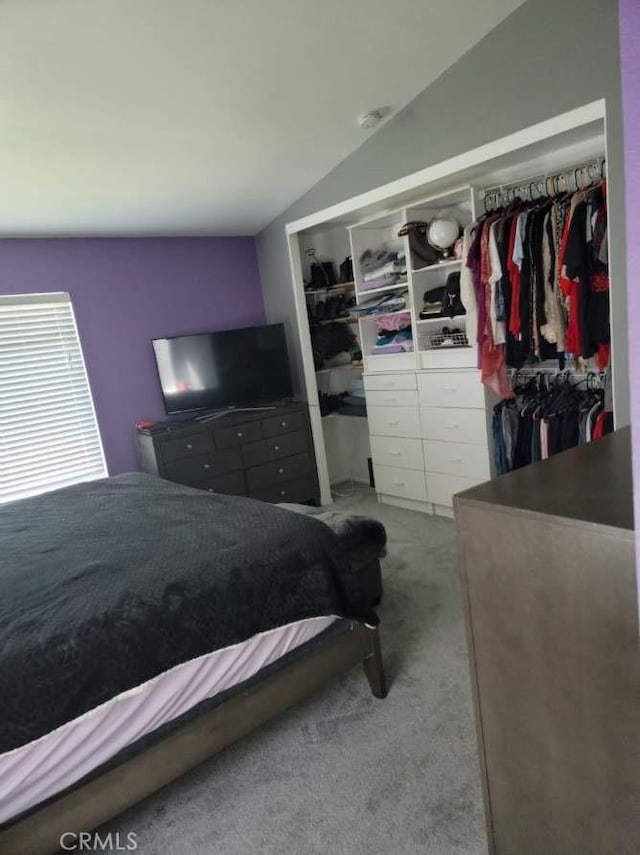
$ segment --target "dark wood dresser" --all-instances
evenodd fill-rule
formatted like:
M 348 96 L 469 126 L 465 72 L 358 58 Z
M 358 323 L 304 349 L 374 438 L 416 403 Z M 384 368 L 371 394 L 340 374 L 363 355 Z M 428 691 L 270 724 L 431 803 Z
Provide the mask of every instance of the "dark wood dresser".
M 162 422 L 151 427 L 137 430 L 136 440 L 141 471 L 152 473 L 169 480 L 212 492 L 247 496 L 270 502 L 320 503 L 320 495 L 307 404 L 291 403 L 271 410 L 231 413 L 214 420 L 205 422 L 189 421 Z
M 630 432 L 626 429 L 460 494 L 455 500 L 461 572 L 490 849 L 494 855 L 636 855 L 640 850 L 640 653 L 632 494 Z

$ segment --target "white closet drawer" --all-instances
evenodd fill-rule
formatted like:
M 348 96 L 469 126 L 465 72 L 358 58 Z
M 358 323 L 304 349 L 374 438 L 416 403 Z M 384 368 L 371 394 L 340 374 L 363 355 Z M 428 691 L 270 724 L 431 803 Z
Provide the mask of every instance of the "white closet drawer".
M 474 478 L 443 474 L 427 473 L 426 478 L 428 489 L 429 502 L 438 505 L 449 507 L 453 507 L 453 496 L 458 493 L 476 486 L 485 479 L 479 478 Z
M 406 372 L 391 373 L 387 374 L 382 373 L 376 374 L 365 374 L 364 378 L 365 392 L 383 390 L 414 390 L 418 387 L 415 372 L 406 371 Z
M 374 465 L 374 470 L 376 490 L 379 493 L 425 502 L 427 498 L 427 494 L 424 471 L 404 469 L 382 465 Z
M 458 442 L 486 446 L 487 440 L 485 410 L 473 409 L 422 407 L 420 411 L 421 417 L 422 433 L 423 439 L 451 442 Z
M 374 390 L 366 392 L 367 405 L 391 406 L 395 407 L 400 406 L 410 406 L 418 408 L 418 392 L 415 390 Z
M 489 459 L 487 447 L 466 443 L 460 443 L 424 440 L 424 449 L 425 469 L 429 472 L 462 476 L 472 478 L 477 478 L 483 481 L 490 479 L 490 472 Z
M 476 371 L 458 372 L 434 372 L 420 373 L 418 377 L 418 384 L 421 406 L 437 407 L 484 408 L 485 404 L 484 386 L 480 379 L 480 372 Z
M 384 436 L 417 438 L 421 437 L 419 411 L 416 407 L 367 406 L 367 413 L 370 435 L 375 436 Z
M 379 436 L 370 436 L 372 457 L 374 464 L 379 465 L 398 467 L 409 469 L 424 470 L 423 444 L 421 440 L 417 439 L 398 438 Z

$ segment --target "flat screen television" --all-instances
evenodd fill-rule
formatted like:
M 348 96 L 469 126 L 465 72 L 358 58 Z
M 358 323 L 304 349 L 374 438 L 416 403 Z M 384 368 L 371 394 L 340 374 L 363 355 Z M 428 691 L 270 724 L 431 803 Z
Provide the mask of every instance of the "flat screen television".
M 285 333 L 283 323 L 156 339 L 152 342 L 167 414 L 216 409 L 234 406 L 266 404 L 292 397 L 292 384 Z

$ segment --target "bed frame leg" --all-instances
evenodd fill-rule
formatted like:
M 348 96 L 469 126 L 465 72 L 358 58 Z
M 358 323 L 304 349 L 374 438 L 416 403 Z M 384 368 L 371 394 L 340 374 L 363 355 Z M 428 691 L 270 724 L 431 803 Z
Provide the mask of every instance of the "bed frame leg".
M 370 629 L 371 650 L 368 656 L 363 662 L 363 666 L 372 694 L 376 697 L 381 699 L 387 697 L 387 685 L 381 651 L 379 633 L 377 628 Z

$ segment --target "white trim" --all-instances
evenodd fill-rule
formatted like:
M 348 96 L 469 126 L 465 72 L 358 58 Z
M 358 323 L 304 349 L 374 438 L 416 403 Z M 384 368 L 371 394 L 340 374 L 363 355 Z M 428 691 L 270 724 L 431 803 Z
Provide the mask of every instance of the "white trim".
M 383 202 L 387 199 L 454 174 L 500 156 L 505 155 L 584 125 L 606 118 L 605 99 L 601 99 L 526 128 L 411 174 L 287 224 L 285 233 L 292 235 L 334 219 L 355 213 L 358 209 Z M 382 211 L 377 217 L 386 213 Z
M 82 339 L 80 335 L 76 319 L 74 303 L 70 292 L 65 292 L 69 302 L 70 310 L 76 337 L 78 342 L 83 374 L 87 388 L 94 422 L 97 435 L 101 458 L 105 476 L 109 477 L 109 471 L 107 466 L 101 430 L 96 411 L 92 387 L 90 381 L 87 370 Z

